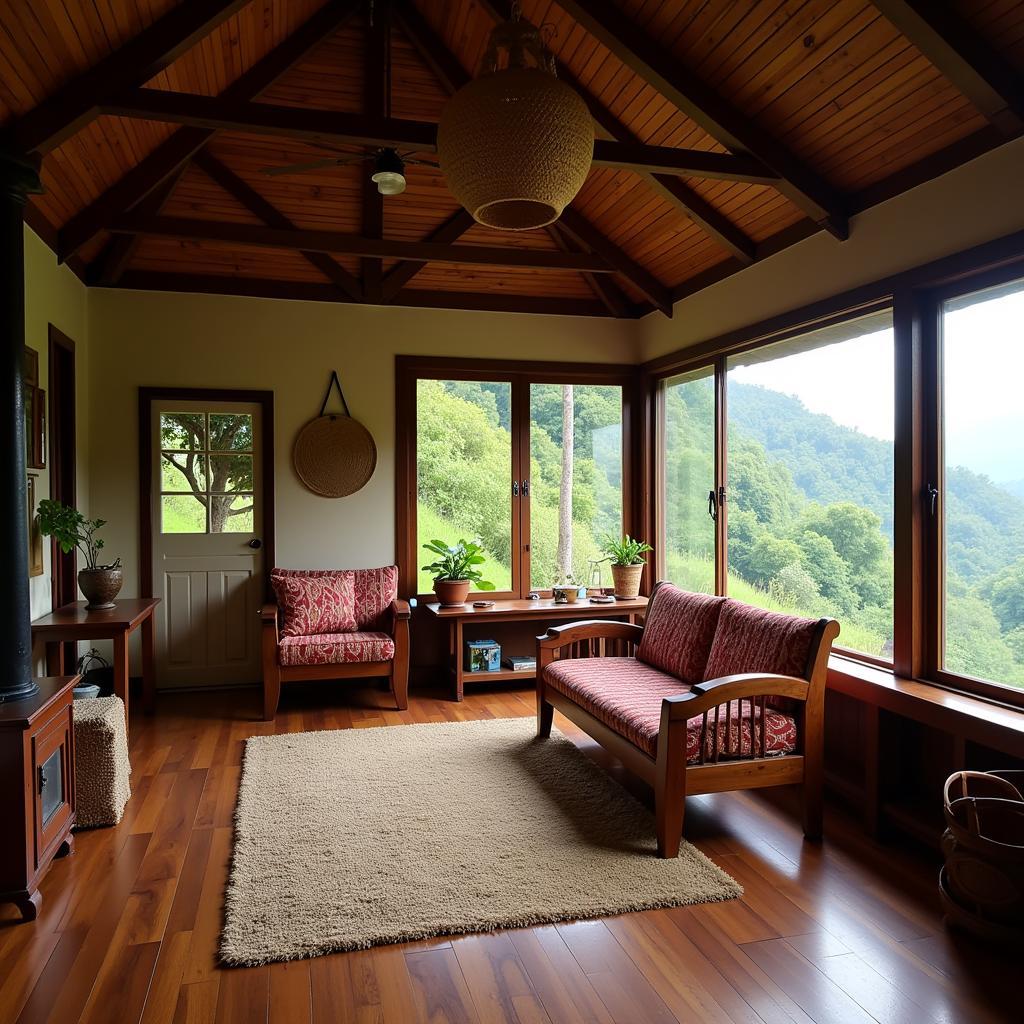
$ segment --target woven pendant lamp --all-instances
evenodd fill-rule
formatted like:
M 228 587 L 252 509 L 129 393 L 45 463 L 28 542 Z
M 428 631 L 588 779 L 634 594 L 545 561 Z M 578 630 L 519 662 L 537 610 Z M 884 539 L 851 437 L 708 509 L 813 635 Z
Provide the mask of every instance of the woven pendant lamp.
M 512 19 L 494 28 L 483 62 L 483 74 L 460 89 L 445 106 L 438 129 L 438 155 L 450 191 L 479 224 L 506 230 L 528 230 L 554 222 L 581 188 L 592 164 L 594 132 L 587 105 L 573 89 L 555 77 L 554 61 L 543 46 L 538 29 L 520 17 L 518 3 L 513 5 Z M 498 53 L 504 49 L 508 54 L 508 66 L 499 69 Z

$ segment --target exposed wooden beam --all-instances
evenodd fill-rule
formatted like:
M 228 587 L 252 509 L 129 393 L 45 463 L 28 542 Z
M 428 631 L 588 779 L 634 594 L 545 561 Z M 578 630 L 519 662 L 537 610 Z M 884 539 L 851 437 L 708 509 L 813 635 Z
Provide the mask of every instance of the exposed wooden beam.
M 8 147 L 19 152 L 37 151 L 44 154 L 57 147 L 98 115 L 103 101 L 116 93 L 142 84 L 152 78 L 219 25 L 247 4 L 250 0 L 185 0 L 86 72 L 73 78 L 31 111 L 7 126 L 1 134 Z
M 187 274 L 141 271 L 127 271 L 117 286 L 126 289 L 269 297 L 294 300 L 336 302 L 342 299 L 337 289 L 328 284 L 271 280 L 222 275 Z M 463 309 L 555 315 L 604 317 L 608 315 L 603 305 L 595 300 L 482 293 L 452 292 L 405 289 L 397 297 L 394 304 L 407 307 Z
M 391 302 L 405 286 L 424 268 L 425 263 L 408 261 L 397 264 L 382 280 L 382 297 L 384 302 Z M 426 242 L 453 243 L 476 223 L 468 212 L 461 208 L 427 236 Z
M 780 178 L 763 164 L 749 156 L 650 145 L 637 141 L 598 140 L 594 144 L 594 166 L 628 170 L 640 174 L 684 175 L 694 177 L 776 185 Z M 618 134 L 620 138 L 627 133 L 620 130 Z
M 612 278 L 601 275 L 586 273 L 582 275 L 595 295 L 605 306 L 613 317 L 625 318 L 630 315 L 628 300 Z M 555 222 L 546 227 L 547 232 L 559 249 L 566 252 L 579 251 L 576 241 Z
M 538 268 L 574 272 L 615 273 L 603 255 L 565 253 L 523 248 L 503 248 L 484 246 L 452 245 L 430 242 L 411 242 L 369 238 L 333 231 L 288 229 L 175 217 L 147 217 L 130 213 L 114 220 L 109 229 L 116 233 L 137 234 L 302 251 L 336 253 L 392 259 L 477 265 Z
M 370 9 L 370 20 L 366 28 L 367 44 L 364 56 L 363 98 L 363 112 L 372 116 L 383 118 L 390 113 L 390 7 L 388 0 L 375 0 Z M 384 198 L 370 178 L 371 167 L 366 165 L 362 177 L 362 232 L 365 237 L 382 238 L 384 223 Z M 362 258 L 361 265 L 364 297 L 366 301 L 379 304 L 383 302 L 382 284 L 383 264 L 379 258 Z
M 673 301 L 671 291 L 649 272 L 608 239 L 574 208 L 566 207 L 559 221 L 560 226 L 585 247 L 601 258 L 629 280 L 665 315 L 671 317 Z
M 168 138 L 92 202 L 72 217 L 58 233 L 58 261 L 65 262 L 83 245 L 104 228 L 111 218 L 129 210 L 176 171 L 207 143 L 214 133 L 206 128 L 185 127 Z M 360 8 L 359 0 L 329 0 L 329 2 L 279 45 L 245 72 L 217 97 L 226 101 L 246 101 L 255 98 L 326 38 L 341 27 Z
M 748 153 L 779 174 L 778 189 L 837 238 L 845 239 L 848 235 L 847 215 L 843 201 L 830 185 L 779 142 L 729 103 L 714 89 L 684 68 L 677 59 L 655 41 L 622 10 L 609 0 L 559 0 L 559 6 L 630 68 L 720 142 L 736 153 Z
M 1024 125 L 1024 77 L 986 42 L 950 4 L 933 0 L 873 0 L 875 7 L 993 124 L 1007 135 L 1016 135 Z
M 287 230 L 296 230 L 295 224 L 283 213 L 225 165 L 204 149 L 195 158 L 195 164 L 223 189 L 269 226 Z M 360 302 L 363 297 L 361 286 L 355 276 L 325 253 L 300 249 L 300 254 L 312 265 L 337 285 L 349 300 Z

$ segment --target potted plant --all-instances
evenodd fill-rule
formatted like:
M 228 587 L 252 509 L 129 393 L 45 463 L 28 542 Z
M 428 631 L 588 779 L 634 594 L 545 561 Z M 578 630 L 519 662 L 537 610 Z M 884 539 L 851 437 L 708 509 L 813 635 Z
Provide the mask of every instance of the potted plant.
M 605 539 L 602 549 L 611 562 L 615 598 L 622 599 L 634 599 L 638 596 L 644 565 L 643 555 L 653 549 L 648 543 L 626 536 L 620 539 L 610 536 Z
M 421 569 L 430 572 L 434 575 L 433 589 L 441 605 L 447 607 L 461 605 L 465 603 L 471 585 L 482 591 L 495 590 L 494 584 L 484 579 L 477 566 L 484 564 L 483 548 L 479 544 L 461 539 L 453 547 L 440 540 L 432 540 L 422 546 L 439 557 Z
M 85 556 L 86 566 L 78 572 L 78 585 L 87 600 L 87 610 L 108 609 L 114 607 L 114 599 L 121 588 L 123 581 L 120 558 L 109 564 L 98 564 L 99 554 L 105 542 L 95 535 L 106 523 L 103 519 L 87 519 L 76 509 L 51 499 L 45 499 L 39 502 L 38 517 L 40 532 L 45 536 L 53 536 L 64 553 L 68 554 L 77 548 Z

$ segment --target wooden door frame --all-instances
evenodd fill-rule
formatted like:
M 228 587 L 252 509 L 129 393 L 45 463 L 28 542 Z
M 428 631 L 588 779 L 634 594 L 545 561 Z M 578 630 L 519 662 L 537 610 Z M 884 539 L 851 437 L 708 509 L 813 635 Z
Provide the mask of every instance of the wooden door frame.
M 139 515 L 140 537 L 140 597 L 153 597 L 152 555 L 153 551 L 152 512 L 153 484 L 152 455 L 152 404 L 157 401 L 233 402 L 255 404 L 261 406 L 261 436 L 262 514 L 263 591 L 265 601 L 271 598 L 270 575 L 275 563 L 275 559 L 274 400 L 274 391 L 238 389 L 171 387 L 139 387 Z

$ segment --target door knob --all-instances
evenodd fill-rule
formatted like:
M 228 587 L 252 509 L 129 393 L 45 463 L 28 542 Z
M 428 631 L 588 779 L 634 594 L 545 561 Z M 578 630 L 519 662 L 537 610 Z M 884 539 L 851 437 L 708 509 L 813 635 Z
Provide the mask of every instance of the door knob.
M 257 550 L 262 547 L 262 541 L 258 538 L 253 538 L 248 542 L 248 546 L 252 549 Z

